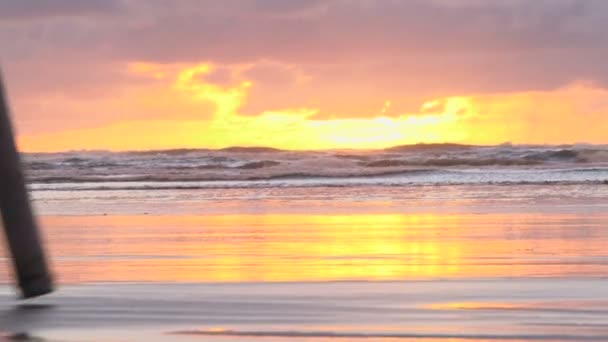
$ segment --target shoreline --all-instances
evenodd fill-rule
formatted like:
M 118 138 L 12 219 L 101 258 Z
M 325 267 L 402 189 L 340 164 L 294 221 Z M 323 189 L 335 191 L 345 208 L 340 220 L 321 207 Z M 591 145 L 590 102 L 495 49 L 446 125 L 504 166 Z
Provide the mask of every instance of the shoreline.
M 203 340 L 264 340 L 268 338 L 305 338 L 309 341 L 324 341 L 329 338 L 362 338 L 407 340 L 418 337 L 442 341 L 473 341 L 502 340 L 535 341 L 605 340 L 608 336 L 608 291 L 605 286 L 605 279 L 576 279 L 564 278 L 542 279 L 515 278 L 508 280 L 440 280 L 434 281 L 368 282 L 253 284 L 95 284 L 62 286 L 56 294 L 19 303 L 8 297 L 9 288 L 0 285 L 0 331 L 22 332 L 51 341 L 117 341 L 146 339 L 151 341 L 174 340 L 178 341 Z

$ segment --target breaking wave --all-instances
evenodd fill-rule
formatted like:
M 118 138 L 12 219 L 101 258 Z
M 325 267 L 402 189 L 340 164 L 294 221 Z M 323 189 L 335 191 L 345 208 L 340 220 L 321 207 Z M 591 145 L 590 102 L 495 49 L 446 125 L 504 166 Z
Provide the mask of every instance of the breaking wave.
M 186 149 L 159 151 L 116 152 L 92 151 L 25 155 L 24 159 L 29 181 L 34 184 L 87 183 L 115 183 L 138 182 L 152 183 L 187 182 L 186 186 L 192 186 L 192 182 L 217 182 L 206 186 L 218 186 L 219 182 L 250 182 L 253 187 L 265 182 L 267 186 L 330 186 L 379 184 L 394 185 L 482 183 L 487 184 L 508 184 L 574 182 L 595 182 L 602 185 L 608 178 L 608 147 L 603 145 L 544 146 L 524 145 L 477 146 L 453 144 L 422 144 L 371 151 L 288 151 L 259 147 L 235 147 L 218 150 L 198 149 Z
M 537 165 L 543 164 L 541 161 L 521 159 L 498 159 L 494 158 L 488 159 L 472 159 L 450 158 L 446 158 L 442 159 L 431 159 L 420 161 L 414 161 L 394 159 L 386 159 L 363 163 L 364 166 L 369 167 L 386 167 L 409 166 L 435 166 L 439 167 L 460 166 L 514 166 Z

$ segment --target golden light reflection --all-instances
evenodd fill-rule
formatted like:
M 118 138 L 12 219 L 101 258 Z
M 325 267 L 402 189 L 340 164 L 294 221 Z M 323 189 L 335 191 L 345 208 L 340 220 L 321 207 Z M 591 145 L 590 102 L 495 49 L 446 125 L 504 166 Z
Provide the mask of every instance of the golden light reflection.
M 446 303 L 435 303 L 423 306 L 425 308 L 435 310 L 509 310 L 527 308 L 534 308 L 533 304 L 527 303 L 520 303 L 510 302 L 512 303 L 504 302 L 450 302 Z
M 588 311 L 597 310 L 605 307 L 606 302 L 601 300 L 567 300 L 556 300 L 548 301 L 544 300 L 532 301 L 528 300 L 524 301 L 514 301 L 510 302 L 498 301 L 490 301 L 486 302 L 482 301 L 445 302 L 426 304 L 421 307 L 434 310 L 522 310 L 549 310 L 553 311 L 562 310 L 584 310 Z
M 572 257 L 592 256 L 605 248 L 605 239 L 577 239 L 571 236 L 560 239 L 543 239 L 542 243 L 532 235 L 526 237 L 526 232 L 552 225 L 559 226 L 559 220 L 549 222 L 546 217 L 530 215 L 400 215 L 370 214 L 366 215 L 229 215 L 207 216 L 155 216 L 45 217 L 44 223 L 60 279 L 65 282 L 94 281 L 207 281 L 211 282 L 256 281 L 390 280 L 482 277 L 543 276 L 593 274 L 607 271 L 605 266 L 592 263 L 572 262 Z M 507 222 L 517 222 L 517 230 Z

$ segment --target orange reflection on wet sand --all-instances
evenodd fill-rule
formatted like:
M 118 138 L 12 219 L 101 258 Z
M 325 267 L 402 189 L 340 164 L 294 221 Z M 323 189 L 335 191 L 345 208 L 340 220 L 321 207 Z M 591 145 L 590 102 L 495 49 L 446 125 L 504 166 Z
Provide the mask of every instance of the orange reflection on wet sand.
M 595 216 L 524 214 L 439 214 L 297 215 L 147 216 L 52 216 L 43 218 L 43 225 L 58 276 L 62 282 L 127 281 L 209 282 L 268 281 L 388 280 L 487 277 L 542 276 L 591 276 L 605 274 L 608 268 L 604 252 L 608 237 L 602 225 L 606 217 Z

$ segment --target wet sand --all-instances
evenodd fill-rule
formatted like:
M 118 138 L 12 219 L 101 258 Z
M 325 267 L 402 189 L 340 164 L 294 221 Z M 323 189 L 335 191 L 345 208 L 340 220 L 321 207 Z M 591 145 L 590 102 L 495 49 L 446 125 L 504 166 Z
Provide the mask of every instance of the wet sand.
M 105 284 L 65 286 L 55 295 L 35 300 L 16 306 L 6 288 L 2 288 L 0 322 L 2 330 L 24 332 L 53 341 L 174 341 L 277 340 L 327 341 L 362 339 L 368 340 L 481 341 L 499 340 L 520 341 L 605 341 L 608 337 L 608 292 L 605 279 L 512 279 L 485 279 L 384 282 L 239 283 L 193 284 Z
M 608 239 L 607 218 L 599 197 L 591 204 L 582 199 L 548 202 L 498 206 L 450 202 L 449 210 L 442 209 L 443 200 L 418 210 L 398 211 L 394 204 L 367 206 L 357 201 L 342 201 L 336 211 L 336 199 L 331 206 L 318 202 L 308 214 L 300 201 L 230 201 L 230 208 L 217 206 L 205 211 L 190 207 L 189 211 L 173 215 L 123 210 L 102 215 L 78 215 L 77 203 L 62 216 L 38 202 L 42 225 L 60 287 L 56 294 L 26 302 L 17 302 L 10 286 L 6 257 L 0 271 L 0 330 L 7 334 L 24 332 L 47 341 L 297 341 L 404 340 L 443 341 L 608 341 Z M 106 206 L 78 203 L 90 211 L 100 211 Z
M 608 232 L 606 225 L 608 215 L 600 214 L 517 213 L 449 214 L 331 214 L 187 215 L 169 215 L 47 216 L 42 219 L 55 271 L 61 283 L 104 282 L 220 282 L 392 280 L 417 280 L 480 277 L 592 277 L 608 275 Z

